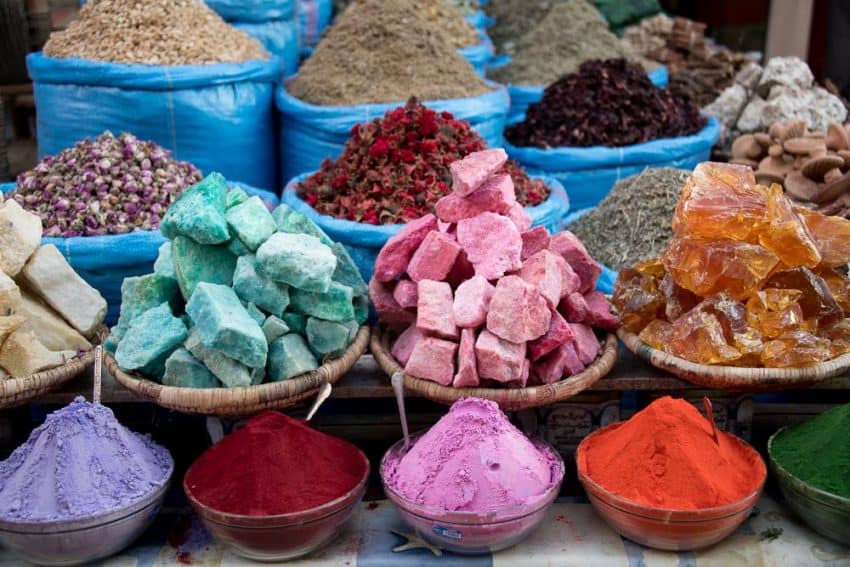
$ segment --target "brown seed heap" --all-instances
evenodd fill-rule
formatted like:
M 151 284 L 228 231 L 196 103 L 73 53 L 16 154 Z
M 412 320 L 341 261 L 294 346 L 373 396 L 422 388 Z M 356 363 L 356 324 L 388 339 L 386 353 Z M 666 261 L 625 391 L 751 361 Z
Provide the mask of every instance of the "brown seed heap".
M 229 25 L 202 2 L 197 0 L 99 0 L 88 2 L 81 8 L 79 18 L 70 24 L 67 29 L 53 33 L 44 47 L 44 55 L 57 58 L 74 58 L 130 64 L 163 65 L 182 65 L 244 62 L 249 60 L 268 59 L 268 55 L 259 43 L 240 30 Z
M 778 183 L 783 186 L 788 195 L 796 200 L 814 204 L 817 210 L 825 214 L 850 218 L 850 125 L 829 124 L 826 133 L 809 132 L 803 121 L 791 121 L 773 124 L 768 131 L 741 135 L 732 144 L 732 163 L 748 165 L 755 169 L 755 177 L 762 184 Z
M 458 9 L 441 0 L 419 0 L 418 7 L 421 15 L 443 29 L 451 44 L 458 49 L 475 45 L 481 42 L 478 33 L 474 27 L 464 19 Z
M 459 53 L 440 22 L 423 17 L 420 4 L 415 0 L 358 0 L 350 5 L 326 33 L 313 54 L 304 64 L 288 87 L 289 94 L 309 103 L 330 106 L 403 101 L 414 95 L 421 100 L 461 98 L 483 94 L 491 89 Z

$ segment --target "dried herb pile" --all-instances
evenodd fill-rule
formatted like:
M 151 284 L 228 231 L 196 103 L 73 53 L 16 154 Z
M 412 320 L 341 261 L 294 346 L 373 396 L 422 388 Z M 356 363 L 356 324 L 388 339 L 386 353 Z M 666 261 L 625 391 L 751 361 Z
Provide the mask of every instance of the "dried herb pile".
M 565 0 L 494 0 L 486 3 L 483 7 L 487 15 L 494 19 L 495 23 L 488 28 L 487 32 L 499 53 L 514 55 L 516 41 L 533 28 L 542 20 L 553 6 Z
M 458 49 L 475 45 L 481 42 L 478 33 L 474 27 L 464 19 L 463 14 L 456 8 L 441 0 L 418 0 L 417 4 L 420 14 L 425 18 L 442 28 L 452 45 Z
M 297 76 L 287 87 L 290 94 L 309 103 L 331 106 L 404 101 L 413 96 L 426 100 L 449 99 L 481 95 L 491 89 L 458 52 L 441 21 L 424 17 L 419 0 L 357 0 L 348 7 L 326 33 L 313 54 L 301 67 Z
M 433 212 L 437 200 L 451 192 L 450 164 L 473 152 L 485 149 L 485 142 L 466 121 L 456 120 L 449 112 L 436 112 L 411 99 L 407 104 L 386 113 L 383 118 L 356 125 L 342 155 L 335 161 L 325 160 L 320 169 L 297 187 L 298 195 L 319 212 L 335 217 L 370 224 L 393 224 L 404 223 Z M 504 167 L 514 180 L 517 200 L 525 206 L 538 205 L 548 197 L 548 189 L 542 181 L 532 180 L 512 160 Z
M 581 65 L 578 72 L 566 76 L 546 88 L 541 101 L 530 106 L 523 121 L 507 128 L 505 132 L 507 140 L 518 146 L 533 146 L 544 148 L 567 146 L 585 147 L 598 145 L 615 147 L 641 143 L 660 138 L 688 135 L 697 132 L 705 126 L 706 120 L 692 103 L 674 95 L 670 91 L 654 86 L 640 66 L 622 59 L 612 59 L 604 61 L 589 61 Z
M 649 168 L 640 173 L 617 183 L 605 199 L 595 208 L 567 227 L 578 236 L 593 257 L 611 269 L 617 270 L 657 256 L 664 250 L 673 236 L 671 221 L 682 188 L 690 175 L 689 171 L 671 168 Z
M 647 70 L 658 66 L 637 56 L 612 33 L 596 8 L 584 0 L 566 0 L 554 4 L 540 21 L 515 42 L 513 58 L 509 64 L 491 71 L 488 75 L 491 79 L 506 84 L 547 85 L 576 70 L 585 61 L 595 59 L 625 58 L 645 63 Z

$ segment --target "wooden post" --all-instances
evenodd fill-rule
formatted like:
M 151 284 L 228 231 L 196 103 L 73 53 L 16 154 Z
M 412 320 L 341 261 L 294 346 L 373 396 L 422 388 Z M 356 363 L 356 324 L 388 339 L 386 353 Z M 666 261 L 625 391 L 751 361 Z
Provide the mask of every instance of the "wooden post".
M 805 61 L 808 57 L 809 41 L 812 15 L 814 8 L 814 0 L 772 0 L 769 13 L 765 57 L 766 61 L 775 56 L 796 56 Z

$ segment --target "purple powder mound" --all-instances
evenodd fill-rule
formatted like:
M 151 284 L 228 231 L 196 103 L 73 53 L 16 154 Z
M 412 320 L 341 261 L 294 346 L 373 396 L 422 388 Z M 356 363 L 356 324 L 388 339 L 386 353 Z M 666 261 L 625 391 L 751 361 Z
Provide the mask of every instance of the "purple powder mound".
M 132 504 L 154 492 L 168 480 L 174 465 L 173 459 L 166 449 L 153 442 L 150 438 L 131 431 L 120 424 L 108 407 L 92 404 L 78 396 L 70 405 L 50 414 L 42 425 L 33 431 L 26 442 L 15 450 L 7 460 L 0 462 L 0 520 L 15 522 L 46 522 L 88 518 L 109 513 Z

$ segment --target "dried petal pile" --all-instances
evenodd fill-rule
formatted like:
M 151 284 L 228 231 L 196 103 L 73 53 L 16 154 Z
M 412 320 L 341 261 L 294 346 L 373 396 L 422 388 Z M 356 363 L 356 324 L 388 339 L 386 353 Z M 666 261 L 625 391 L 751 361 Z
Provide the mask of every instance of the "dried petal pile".
M 38 215 L 43 222 L 45 236 L 89 236 L 126 233 L 138 230 L 156 230 L 164 213 L 184 190 L 201 179 L 201 173 L 191 164 L 171 159 L 169 151 L 150 141 L 141 141 L 130 134 L 124 133 L 117 137 L 107 131 L 93 140 L 87 138 L 54 156 L 47 156 L 34 168 L 18 176 L 16 189 L 10 196 L 20 205 Z
M 622 146 L 641 143 L 660 138 L 682 136 L 696 133 L 705 126 L 706 120 L 693 104 L 653 85 L 641 67 L 624 59 L 612 59 L 603 61 L 588 61 L 582 64 L 577 72 L 565 76 L 545 89 L 542 100 L 530 106 L 524 121 L 506 128 L 505 136 L 513 145 L 545 148 L 565 146 Z
M 449 193 L 451 183 L 450 164 L 473 152 L 483 150 L 487 144 L 465 121 L 457 120 L 448 112 L 436 112 L 411 99 L 406 105 L 387 112 L 383 118 L 356 125 L 342 155 L 335 161 L 325 160 L 318 172 L 305 180 L 297 189 L 300 197 L 322 214 L 369 224 L 395 224 L 409 222 L 433 211 L 437 201 Z M 508 161 L 503 169 L 513 177 L 518 201 L 525 206 L 539 205 L 548 197 L 548 189 L 542 181 L 532 180 L 513 161 Z
M 453 191 L 436 202 L 436 211 L 406 225 L 379 253 L 369 288 L 370 298 L 382 322 L 396 330 L 403 330 L 393 344 L 392 353 L 411 375 L 454 387 L 494 386 L 515 387 L 553 383 L 582 371 L 596 359 L 601 347 L 592 327 L 611 330 L 619 325 L 603 293 L 594 290 L 601 268 L 573 233 L 563 232 L 551 237 L 544 227 L 531 228 L 531 220 L 516 199 L 513 182 L 503 169 L 507 156 L 501 148 L 473 153 L 451 165 Z
M 614 303 L 620 313 L 623 327 L 651 346 L 696 363 L 753 367 L 797 367 L 815 364 L 850 352 L 850 280 L 834 268 L 850 262 L 850 221 L 794 207 L 776 183 L 769 188 L 758 185 L 750 167 L 706 162 L 699 165 L 684 187 L 672 222 L 676 237 L 659 258 L 620 271 L 614 292 Z

